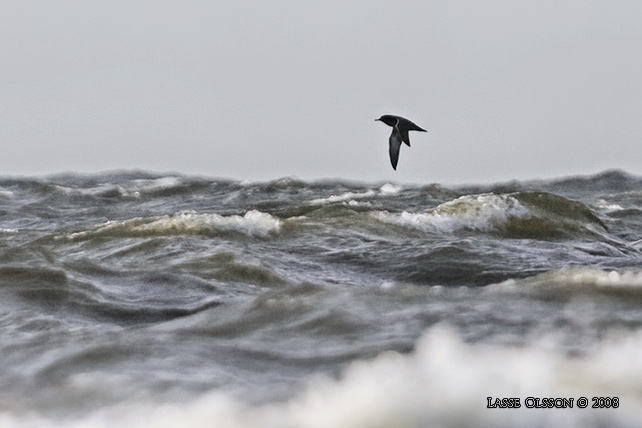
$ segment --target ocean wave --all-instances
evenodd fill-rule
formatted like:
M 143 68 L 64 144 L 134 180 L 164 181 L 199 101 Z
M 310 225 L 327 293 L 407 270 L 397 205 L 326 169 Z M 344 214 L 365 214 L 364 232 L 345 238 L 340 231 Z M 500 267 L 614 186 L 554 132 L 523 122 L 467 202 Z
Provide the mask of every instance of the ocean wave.
M 604 211 L 608 213 L 611 213 L 625 210 L 626 209 L 619 204 L 617 204 L 611 203 L 603 199 L 601 199 L 597 201 L 596 206 L 599 210 Z
M 389 183 L 385 183 L 380 187 L 379 191 L 381 195 L 395 195 L 399 193 L 403 190 L 403 187 L 399 185 Z
M 28 300 L 34 302 L 39 302 L 49 304 L 63 301 L 68 297 L 70 290 L 68 277 L 64 271 L 56 269 L 33 267 L 22 267 L 2 266 L 0 269 L 0 287 L 6 291 L 11 291 L 23 301 Z
M 559 288 L 579 287 L 586 290 L 592 288 L 605 290 L 610 289 L 630 290 L 642 292 L 642 271 L 629 269 L 620 271 L 612 269 L 608 270 L 591 267 L 573 267 L 561 269 L 551 271 L 530 277 L 521 279 L 510 279 L 497 284 L 490 285 L 488 289 L 509 290 L 534 290 L 546 288 Z
M 163 177 L 152 179 L 141 179 L 133 180 L 133 183 L 137 186 L 139 190 L 144 191 L 154 191 L 170 189 L 180 186 L 184 185 L 184 180 L 179 177 L 175 176 L 163 176 Z
M 539 426 L 628 427 L 637 426 L 642 414 L 642 333 L 606 338 L 594 353 L 583 357 L 572 357 L 551 349 L 547 337 L 526 347 L 464 343 L 458 331 L 444 324 L 429 328 L 410 355 L 387 351 L 374 358 L 353 362 L 338 379 L 319 377 L 312 379 L 301 393 L 288 401 L 254 406 L 242 403 L 224 391 L 207 393 L 192 402 L 176 403 L 131 402 L 113 408 L 101 409 L 79 420 L 65 421 L 65 426 L 73 428 L 123 426 L 157 428 L 171 426 L 194 428 L 221 426 L 232 428 L 269 427 L 405 427 L 428 426 L 527 427 Z M 101 388 L 114 389 L 127 378 L 102 379 L 95 374 L 80 374 L 68 382 L 68 387 L 95 392 Z M 56 426 L 59 421 L 48 421 L 32 415 L 14 415 L 6 412 L 0 416 L 3 425 L 11 428 L 26 425 L 46 428 Z M 530 398 L 572 398 L 572 408 L 533 408 Z M 488 398 L 518 398 L 520 408 L 488 408 Z M 609 397 L 610 408 L 592 408 L 592 397 Z M 582 409 L 578 404 L 581 397 L 587 398 L 588 406 Z
M 135 191 L 129 190 L 119 185 L 111 184 L 102 184 L 85 188 L 79 187 L 68 187 L 61 185 L 53 185 L 54 192 L 67 196 L 86 196 L 106 198 L 131 197 L 138 197 L 141 195 Z
M 289 189 L 300 189 L 309 186 L 307 182 L 297 177 L 284 177 L 269 181 L 259 181 L 245 180 L 240 182 L 241 187 L 250 188 L 256 187 L 261 188 L 266 191 L 285 191 Z
M 192 194 L 197 191 L 212 186 L 231 184 L 226 181 L 211 181 L 194 178 L 183 177 L 179 176 L 170 175 L 151 179 L 139 179 L 131 181 L 131 188 L 129 191 L 138 196 L 168 197 L 186 194 Z
M 575 176 L 554 180 L 547 183 L 541 183 L 552 190 L 559 189 L 563 190 L 567 189 L 571 189 L 575 192 L 581 191 L 598 193 L 596 192 L 614 192 L 639 191 L 642 181 L 642 177 L 633 175 L 621 170 L 608 170 L 601 173 L 585 176 Z
M 606 226 L 586 205 L 555 195 L 543 192 L 522 192 L 510 194 L 483 194 L 465 195 L 453 200 L 445 202 L 426 212 L 414 213 L 406 211 L 395 213 L 380 211 L 372 213 L 378 220 L 427 232 L 453 232 L 464 230 L 487 232 L 497 232 L 507 237 L 522 238 L 549 239 L 605 231 Z
M 360 199 L 372 197 L 376 195 L 376 192 L 373 190 L 366 190 L 368 191 L 358 193 L 352 192 L 346 192 L 339 195 L 332 195 L 327 197 L 314 199 L 310 203 L 314 205 L 327 204 L 335 203 L 340 202 L 346 202 L 351 201 L 355 199 Z
M 257 284 L 263 286 L 281 286 L 288 282 L 272 269 L 266 266 L 249 263 L 239 259 L 234 253 L 222 252 L 207 257 L 189 261 L 178 265 L 182 271 L 187 272 L 194 276 L 202 278 L 206 280 L 212 280 L 220 281 L 227 284 L 236 283 Z
M 13 191 L 0 187 L 0 198 L 2 198 L 9 199 L 14 197 L 15 195 Z
M 446 202 L 427 212 L 421 213 L 413 213 L 405 211 L 398 213 L 379 212 L 375 214 L 380 220 L 425 231 L 444 231 L 451 232 L 461 229 L 467 229 L 483 231 L 489 231 L 495 229 L 498 224 L 505 223 L 509 216 L 524 217 L 530 212 L 513 197 L 508 195 L 480 194 L 482 195 L 468 195 Z
M 377 196 L 390 196 L 398 194 L 403 190 L 402 186 L 389 183 L 385 183 L 378 189 L 368 189 L 362 192 L 354 192 L 350 191 L 342 193 L 338 195 L 331 195 L 326 197 L 314 199 L 310 202 L 313 205 L 330 204 L 340 202 L 355 203 L 357 199 L 362 199 L 371 198 Z
M 191 192 L 208 184 L 196 179 L 189 179 L 176 176 L 164 176 L 155 178 L 139 178 L 128 180 L 124 180 L 117 183 L 103 182 L 75 183 L 72 185 L 65 183 L 53 184 L 53 192 L 67 196 L 84 196 L 106 198 L 139 198 L 143 196 L 174 196 L 179 194 Z
M 218 235 L 222 232 L 235 232 L 254 237 L 266 237 L 281 230 L 282 221 L 269 214 L 255 210 L 251 210 L 242 215 L 233 215 L 225 216 L 214 213 L 206 214 L 200 214 L 193 211 L 181 212 L 174 215 L 151 218 L 136 218 L 128 220 L 110 221 L 93 229 L 73 233 L 66 236 L 70 239 L 75 240 L 87 239 L 99 236 L 136 237 L 145 237 L 186 234 L 191 235 L 203 235 L 207 236 Z

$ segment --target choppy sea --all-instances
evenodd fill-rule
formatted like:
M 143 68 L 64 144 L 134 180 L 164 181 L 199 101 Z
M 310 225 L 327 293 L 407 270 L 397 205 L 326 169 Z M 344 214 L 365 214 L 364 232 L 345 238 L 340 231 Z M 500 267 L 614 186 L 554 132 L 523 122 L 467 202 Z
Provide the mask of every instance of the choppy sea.
M 642 425 L 642 178 L 616 170 L 595 175 L 546 180 L 449 187 L 433 184 L 361 183 L 333 180 L 307 182 L 292 177 L 264 183 L 138 172 L 0 179 L 0 426 L 5 427 L 481 427 L 630 427 Z M 573 399 L 572 408 L 535 408 L 529 398 L 559 405 Z M 520 408 L 491 407 L 497 398 L 518 398 Z M 589 401 L 586 409 L 577 405 L 582 396 Z

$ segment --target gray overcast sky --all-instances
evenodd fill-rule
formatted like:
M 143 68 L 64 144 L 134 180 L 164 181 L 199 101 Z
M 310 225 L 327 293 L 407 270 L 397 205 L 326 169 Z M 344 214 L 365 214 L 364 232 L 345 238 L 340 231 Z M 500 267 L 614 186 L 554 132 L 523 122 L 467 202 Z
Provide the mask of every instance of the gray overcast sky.
M 3 0 L 0 18 L 0 145 L 0 175 L 38 175 L 65 171 L 88 172 L 130 168 L 257 180 L 290 176 L 374 181 L 472 183 L 595 173 L 611 167 L 642 174 L 642 2 L 637 0 L 437 1 L 416 0 L 402 1 L 150 1 L 39 1 Z M 406 116 L 430 132 L 411 134 L 413 148 L 402 147 L 398 171 L 392 171 L 388 157 L 389 127 L 373 120 L 386 112 Z

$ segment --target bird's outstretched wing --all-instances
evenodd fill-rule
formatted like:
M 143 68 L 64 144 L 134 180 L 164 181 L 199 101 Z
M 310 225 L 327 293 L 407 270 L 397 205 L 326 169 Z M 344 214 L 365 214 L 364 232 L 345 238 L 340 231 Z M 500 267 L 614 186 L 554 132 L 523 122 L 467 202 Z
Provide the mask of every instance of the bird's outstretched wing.
M 395 170 L 398 162 L 400 147 L 402 143 L 402 137 L 397 128 L 398 127 L 393 127 L 392 133 L 389 138 L 389 151 L 391 163 L 394 170 Z
M 402 124 L 398 124 L 397 126 L 399 129 L 400 135 L 403 142 L 409 147 L 410 147 L 409 133 L 409 130 L 407 126 L 402 126 Z
M 410 130 L 424 132 L 428 132 L 422 128 L 418 126 L 413 122 L 407 119 L 403 118 L 398 118 L 396 126 L 401 135 L 402 141 L 410 147 L 409 132 Z

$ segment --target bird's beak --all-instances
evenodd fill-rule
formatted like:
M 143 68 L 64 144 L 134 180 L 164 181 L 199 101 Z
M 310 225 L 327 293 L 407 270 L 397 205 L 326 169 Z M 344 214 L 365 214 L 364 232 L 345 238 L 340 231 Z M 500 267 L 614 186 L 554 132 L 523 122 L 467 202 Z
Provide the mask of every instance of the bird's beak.
M 380 119 L 375 119 L 375 121 L 380 121 Z

